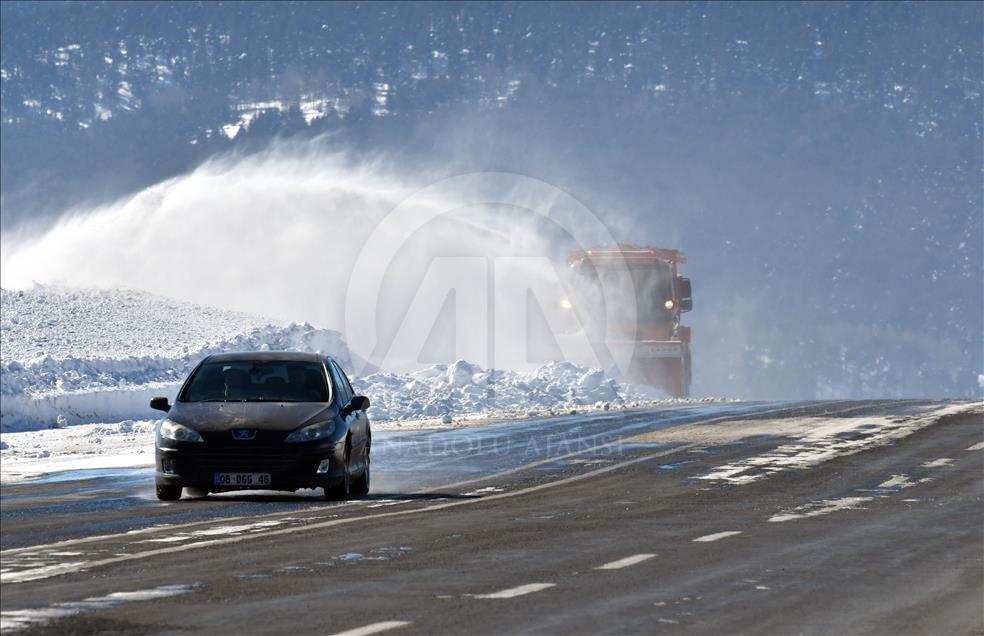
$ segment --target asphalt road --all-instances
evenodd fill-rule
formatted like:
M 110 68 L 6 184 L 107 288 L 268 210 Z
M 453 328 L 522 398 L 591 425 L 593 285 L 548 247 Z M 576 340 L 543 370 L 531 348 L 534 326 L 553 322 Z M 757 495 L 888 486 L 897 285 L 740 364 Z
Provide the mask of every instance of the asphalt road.
M 984 410 L 935 417 L 943 403 L 885 401 L 790 404 L 738 404 L 560 418 L 455 431 L 376 435 L 373 496 L 344 504 L 322 503 L 312 493 L 223 495 L 164 504 L 153 501 L 146 471 L 115 471 L 2 487 L 1 609 L 5 630 L 25 633 L 328 634 L 341 632 L 403 634 L 785 633 L 984 634 Z

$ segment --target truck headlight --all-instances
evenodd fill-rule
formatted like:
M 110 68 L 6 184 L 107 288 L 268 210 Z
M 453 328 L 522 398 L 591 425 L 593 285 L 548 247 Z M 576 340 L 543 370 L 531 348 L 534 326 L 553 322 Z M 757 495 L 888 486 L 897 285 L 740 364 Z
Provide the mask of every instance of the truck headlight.
M 675 305 L 672 299 L 665 301 L 664 306 L 667 310 L 671 310 L 673 309 Z
M 160 424 L 159 434 L 163 438 L 181 442 L 203 442 L 203 439 L 197 431 L 167 419 Z
M 335 425 L 333 421 L 324 421 L 302 427 L 292 432 L 286 437 L 285 442 L 305 442 L 321 440 L 329 437 L 335 431 Z

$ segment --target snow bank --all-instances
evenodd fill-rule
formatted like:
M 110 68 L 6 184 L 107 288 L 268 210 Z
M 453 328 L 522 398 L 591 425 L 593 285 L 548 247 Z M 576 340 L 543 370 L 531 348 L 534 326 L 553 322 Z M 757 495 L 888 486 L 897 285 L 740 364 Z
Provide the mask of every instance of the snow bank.
M 173 399 L 180 383 L 154 383 L 126 385 L 116 388 L 104 388 L 66 392 L 55 391 L 44 393 L 3 394 L 0 398 L 0 428 L 3 432 L 33 430 L 41 428 L 63 428 L 71 424 L 112 420 L 150 418 L 155 412 L 148 407 L 151 397 L 168 396 Z
M 599 370 L 587 369 L 568 362 L 547 363 L 531 374 L 500 370 L 487 370 L 459 359 L 451 365 L 439 364 L 410 374 L 376 373 L 352 380 L 355 390 L 370 397 L 372 404 L 371 414 L 374 421 L 409 420 L 440 418 L 446 423 L 459 416 L 528 415 L 563 413 L 586 407 L 598 408 L 663 399 L 666 395 L 650 387 L 620 384 Z
M 318 351 L 335 356 L 345 368 L 352 368 L 351 356 L 340 333 L 303 324 L 273 324 L 261 317 L 176 301 L 133 290 L 77 290 L 37 286 L 25 291 L 0 291 L 2 306 L 0 329 L 0 429 L 5 431 L 34 429 L 71 424 L 152 417 L 148 399 L 158 395 L 173 397 L 183 378 L 200 359 L 212 353 L 255 350 L 291 350 Z
M 178 301 L 136 290 L 120 289 L 107 290 L 81 289 L 37 285 L 30 289 L 20 291 L 0 290 L 0 347 L 4 361 L 15 360 L 24 364 L 35 363 L 44 359 L 116 359 L 158 357 L 173 358 L 192 353 L 206 345 L 235 337 L 257 327 L 277 323 L 258 316 Z
M 5 432 L 46 429 L 86 423 L 149 419 L 158 415 L 148 407 L 151 396 L 173 397 L 187 373 L 206 355 L 227 351 L 280 350 L 320 351 L 334 356 L 348 370 L 355 366 L 341 334 L 303 324 L 272 324 L 264 318 L 181 302 L 133 290 L 83 290 L 36 286 L 26 291 L 2 291 L 2 351 L 0 355 L 0 430 Z M 548 363 L 531 374 L 483 368 L 460 359 L 452 364 L 440 364 L 409 374 L 375 373 L 353 381 L 357 391 L 371 397 L 373 422 L 433 419 L 448 425 L 463 417 L 505 417 L 546 415 L 590 408 L 610 408 L 663 399 L 665 395 L 650 387 L 622 385 L 599 370 L 580 367 L 570 363 Z
M 156 422 L 151 420 L 136 421 L 128 420 L 122 422 L 78 425 L 62 429 L 50 429 L 3 434 L 3 440 L 0 444 L 0 482 L 7 482 L 38 478 L 43 475 L 70 470 L 91 470 L 113 468 L 148 467 L 154 464 L 154 429 Z

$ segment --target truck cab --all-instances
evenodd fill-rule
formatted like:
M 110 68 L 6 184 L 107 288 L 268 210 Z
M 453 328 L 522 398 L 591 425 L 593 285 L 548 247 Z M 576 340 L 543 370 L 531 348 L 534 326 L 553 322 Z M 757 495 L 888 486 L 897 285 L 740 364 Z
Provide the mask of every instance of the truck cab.
M 620 243 L 612 246 L 572 252 L 569 258 L 575 287 L 584 298 L 597 297 L 600 290 L 607 302 L 617 302 L 612 324 L 605 324 L 604 309 L 596 302 L 586 302 L 581 316 L 588 334 L 615 357 L 629 360 L 628 369 L 622 369 L 624 380 L 658 387 L 674 397 L 689 396 L 691 380 L 690 328 L 681 324 L 681 315 L 693 308 L 691 281 L 679 273 L 686 259 L 679 251 Z M 629 293 L 634 300 L 635 316 L 631 315 L 633 303 L 619 303 L 618 299 Z M 630 282 L 623 279 L 625 271 L 629 274 Z M 619 321 L 620 310 L 624 319 Z

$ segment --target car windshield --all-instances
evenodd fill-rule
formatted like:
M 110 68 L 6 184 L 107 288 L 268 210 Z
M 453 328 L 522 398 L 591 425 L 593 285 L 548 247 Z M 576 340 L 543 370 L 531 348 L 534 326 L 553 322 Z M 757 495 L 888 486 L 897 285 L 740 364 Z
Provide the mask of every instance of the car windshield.
M 211 402 L 234 401 L 259 402 L 328 402 L 329 394 L 323 366 L 317 362 L 299 361 L 256 361 L 245 360 L 226 362 L 207 362 L 198 367 L 179 399 L 184 402 Z

